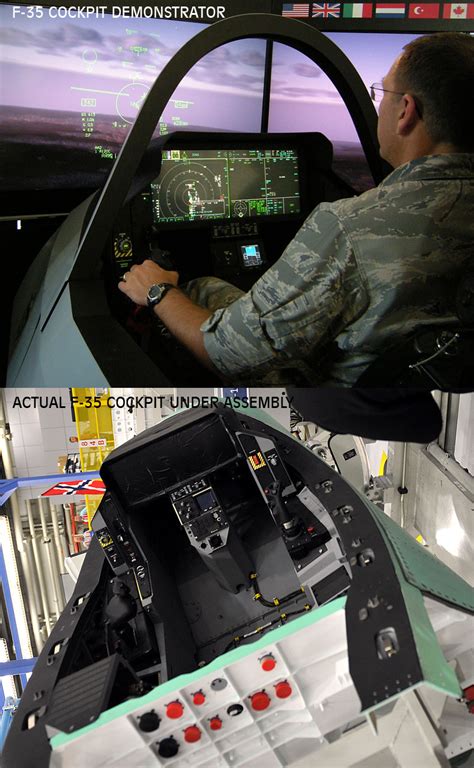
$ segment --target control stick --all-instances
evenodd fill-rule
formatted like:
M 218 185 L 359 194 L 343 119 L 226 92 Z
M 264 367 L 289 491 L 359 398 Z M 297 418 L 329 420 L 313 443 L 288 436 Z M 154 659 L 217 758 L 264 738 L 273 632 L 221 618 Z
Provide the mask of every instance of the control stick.
M 169 271 L 177 271 L 176 266 L 173 262 L 171 256 L 171 252 L 160 248 L 156 246 L 157 247 L 152 248 L 150 254 L 150 259 L 163 269 Z
M 268 499 L 268 504 L 277 521 L 280 525 L 285 543 L 292 558 L 296 559 L 304 556 L 314 544 L 310 535 L 306 529 L 304 524 L 298 515 L 292 514 L 287 504 L 282 497 L 281 482 L 277 480 L 265 488 L 265 493 Z
M 285 535 L 292 538 L 300 533 L 301 526 L 301 522 L 298 517 L 291 514 L 282 498 L 281 482 L 277 480 L 268 485 L 265 491 L 270 508 L 274 511 Z

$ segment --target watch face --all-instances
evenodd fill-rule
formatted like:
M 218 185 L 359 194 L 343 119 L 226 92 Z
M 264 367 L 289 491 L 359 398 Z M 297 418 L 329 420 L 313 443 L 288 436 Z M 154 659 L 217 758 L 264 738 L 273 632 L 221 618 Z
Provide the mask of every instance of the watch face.
M 155 301 L 161 297 L 163 291 L 163 287 L 159 285 L 155 284 L 150 287 L 148 293 L 148 301 L 151 302 Z
M 168 291 L 169 289 L 173 287 L 171 284 L 165 283 L 160 283 L 150 286 L 148 291 L 147 298 L 147 302 L 149 307 L 153 308 L 161 301 Z

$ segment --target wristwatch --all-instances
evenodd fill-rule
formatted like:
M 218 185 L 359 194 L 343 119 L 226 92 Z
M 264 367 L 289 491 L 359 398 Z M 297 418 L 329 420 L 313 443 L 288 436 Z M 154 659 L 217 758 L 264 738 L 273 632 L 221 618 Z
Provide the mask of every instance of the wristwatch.
M 160 283 L 151 285 L 148 291 L 147 296 L 147 302 L 148 306 L 152 309 L 158 304 L 159 304 L 171 288 L 175 288 L 174 284 L 164 283 Z

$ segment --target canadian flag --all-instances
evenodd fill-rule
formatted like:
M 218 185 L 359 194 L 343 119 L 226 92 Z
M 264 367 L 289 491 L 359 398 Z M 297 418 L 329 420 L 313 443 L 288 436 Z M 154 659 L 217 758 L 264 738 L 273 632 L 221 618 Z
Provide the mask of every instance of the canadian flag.
M 474 19 L 474 3 L 445 3 L 443 7 L 443 18 L 448 19 Z

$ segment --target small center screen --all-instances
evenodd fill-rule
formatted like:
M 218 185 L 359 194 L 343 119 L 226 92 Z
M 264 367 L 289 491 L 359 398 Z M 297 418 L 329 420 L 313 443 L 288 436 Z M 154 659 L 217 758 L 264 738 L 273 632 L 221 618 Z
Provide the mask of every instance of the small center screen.
M 164 150 L 160 176 L 151 185 L 154 219 L 155 223 L 199 221 L 203 220 L 251 218 L 273 215 L 288 215 L 300 213 L 300 189 L 297 152 L 293 149 L 278 149 L 192 150 Z
M 244 267 L 257 267 L 262 265 L 263 261 L 261 253 L 258 244 L 250 245 L 241 246 L 241 250 L 243 263 Z
M 211 489 L 206 492 L 199 494 L 194 497 L 199 506 L 202 511 L 207 511 L 217 506 L 217 502 L 213 493 Z

